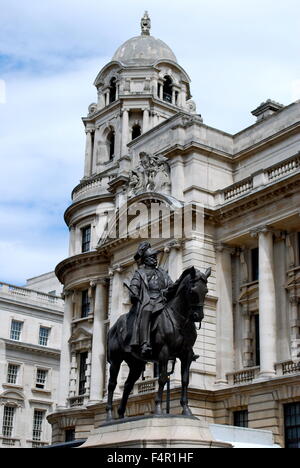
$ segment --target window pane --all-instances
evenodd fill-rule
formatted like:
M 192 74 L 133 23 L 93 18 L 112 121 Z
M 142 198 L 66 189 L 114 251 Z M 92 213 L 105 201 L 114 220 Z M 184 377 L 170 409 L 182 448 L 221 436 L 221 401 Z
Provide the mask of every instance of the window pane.
M 39 345 L 46 346 L 47 346 L 48 342 L 49 335 L 50 331 L 50 329 L 45 327 L 40 327 L 39 338 Z
M 84 253 L 90 251 L 91 235 L 91 226 L 88 226 L 82 229 L 82 253 Z
M 18 341 L 20 340 L 20 337 L 22 329 L 23 322 L 21 322 L 13 320 L 11 326 L 10 339 Z
M 41 369 L 37 369 L 36 380 L 36 388 L 44 389 L 45 387 L 47 375 L 47 370 Z
M 75 428 L 72 428 L 65 430 L 65 442 L 70 442 L 75 440 Z
M 10 364 L 8 365 L 7 382 L 7 383 L 14 384 L 18 383 L 17 382 L 17 378 L 18 376 L 19 366 L 18 365 Z
M 5 406 L 4 409 L 3 421 L 2 432 L 3 436 L 7 437 L 11 437 L 12 436 L 14 419 L 15 409 L 14 407 Z
M 284 405 L 285 432 L 285 448 L 300 448 L 300 402 L 296 403 Z
M 246 410 L 241 410 L 243 411 L 238 411 L 234 412 L 234 426 L 247 428 L 248 426 L 248 411 Z
M 33 436 L 32 436 L 34 441 L 39 441 L 41 440 L 42 430 L 42 426 L 45 412 L 44 411 L 36 410 L 34 411 L 33 428 Z
M 90 311 L 90 301 L 89 297 L 88 290 L 84 290 L 86 291 L 82 291 L 82 300 L 81 317 L 83 318 L 88 316 Z

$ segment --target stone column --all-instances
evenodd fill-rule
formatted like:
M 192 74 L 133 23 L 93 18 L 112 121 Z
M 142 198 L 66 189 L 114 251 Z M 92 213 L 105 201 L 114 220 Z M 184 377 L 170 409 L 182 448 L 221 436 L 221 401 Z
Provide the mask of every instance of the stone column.
M 122 120 L 122 155 L 128 154 L 127 153 L 128 136 L 129 132 L 129 111 L 125 109 L 123 109 Z
M 122 278 L 122 269 L 119 265 L 115 265 L 109 272 L 111 278 L 112 284 L 110 304 L 110 308 L 109 327 L 112 327 L 123 312 L 123 287 L 124 289 Z M 115 392 L 115 396 L 121 396 L 121 391 L 119 386 L 121 374 L 120 370 L 118 382 Z
M 174 282 L 179 278 L 183 271 L 182 248 L 180 242 L 175 240 L 175 241 L 170 243 L 166 248 L 165 250 L 168 254 L 169 252 L 168 267 L 168 271 L 169 275 Z
M 75 255 L 75 228 L 73 224 L 69 229 L 70 234 L 69 243 L 69 255 L 70 257 L 74 255 Z
M 86 141 L 85 160 L 84 177 L 90 177 L 92 172 L 92 168 L 93 150 L 93 143 L 92 136 L 93 130 L 91 129 L 86 129 Z
M 99 128 L 101 127 L 97 127 L 94 132 L 94 133 L 93 152 L 91 168 L 91 174 L 95 173 L 98 161 L 97 158 L 98 155 L 97 154 L 99 139 Z
M 175 95 L 176 91 L 174 87 L 172 89 L 172 104 L 175 105 L 176 97 L 176 93 Z
M 170 159 L 171 177 L 171 187 L 172 185 L 171 192 L 172 196 L 178 200 L 184 201 L 184 193 L 183 195 L 185 181 L 184 170 L 184 166 L 183 161 L 181 156 L 178 156 L 171 160 Z
M 69 391 L 70 381 L 71 357 L 70 347 L 69 340 L 71 336 L 71 324 L 73 316 L 73 295 L 71 291 L 67 291 L 66 294 L 65 299 L 64 316 L 62 330 L 62 342 L 61 349 L 60 368 L 59 381 L 58 404 L 58 408 L 66 408 L 68 404 Z
M 94 313 L 93 334 L 92 351 L 91 372 L 90 401 L 93 403 L 99 402 L 103 399 L 105 382 L 106 356 L 106 335 L 107 303 L 107 284 L 105 279 L 96 280 Z
M 143 110 L 143 133 L 147 132 L 149 129 L 149 109 L 147 108 Z
M 218 295 L 217 312 L 217 348 L 216 352 L 217 372 L 217 383 L 227 383 L 226 374 L 234 371 L 234 355 L 233 310 L 232 283 L 232 261 L 231 257 L 234 250 L 220 243 L 216 248 L 216 286 Z
M 267 378 L 275 375 L 274 366 L 276 362 L 276 310 L 275 287 L 274 271 L 273 244 L 273 233 L 265 227 L 258 232 L 259 242 L 259 292 L 260 340 L 260 355 L 261 359 L 260 368 L 260 378 Z

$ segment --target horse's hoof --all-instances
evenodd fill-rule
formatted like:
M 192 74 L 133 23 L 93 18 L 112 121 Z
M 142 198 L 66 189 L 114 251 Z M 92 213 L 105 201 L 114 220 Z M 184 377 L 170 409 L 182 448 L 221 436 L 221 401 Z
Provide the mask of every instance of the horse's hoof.
M 193 415 L 190 409 L 189 408 L 185 408 L 184 410 L 183 408 L 182 415 L 187 416 L 193 416 Z
M 108 422 L 113 421 L 114 417 L 113 419 L 113 415 L 111 411 L 109 411 L 106 416 L 106 421 Z
M 160 416 L 163 415 L 163 411 L 162 411 L 161 407 L 157 407 L 159 408 L 155 408 L 154 415 Z

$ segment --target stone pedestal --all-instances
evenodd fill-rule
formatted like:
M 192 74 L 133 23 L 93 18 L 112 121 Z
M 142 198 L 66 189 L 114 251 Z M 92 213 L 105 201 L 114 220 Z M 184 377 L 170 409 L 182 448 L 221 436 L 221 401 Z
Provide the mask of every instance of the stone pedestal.
M 122 421 L 117 420 L 111 423 L 106 423 L 95 429 L 91 433 L 88 439 L 80 448 L 195 448 L 232 448 L 231 443 L 219 442 L 214 439 L 207 423 L 195 417 L 176 416 L 169 415 L 167 416 L 150 416 L 127 418 Z

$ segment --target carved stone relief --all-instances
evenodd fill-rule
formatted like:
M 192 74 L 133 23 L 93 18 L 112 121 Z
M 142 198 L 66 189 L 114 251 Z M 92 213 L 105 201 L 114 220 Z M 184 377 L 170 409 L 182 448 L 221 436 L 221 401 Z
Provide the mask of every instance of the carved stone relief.
M 170 168 L 166 158 L 162 156 L 154 156 L 144 152 L 141 152 L 139 156 L 140 158 L 140 164 L 133 170 L 129 173 L 128 194 L 129 198 L 144 192 L 157 192 L 170 193 Z

